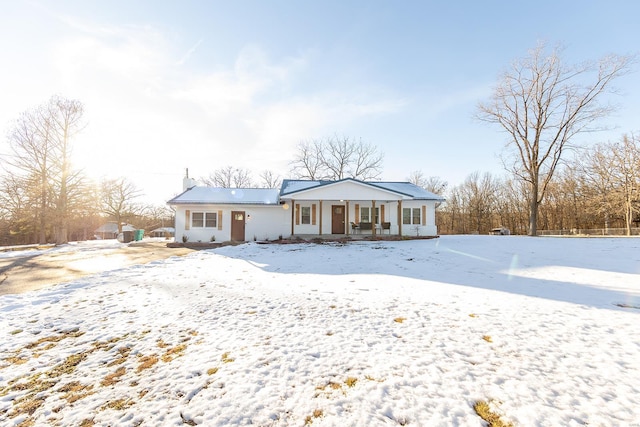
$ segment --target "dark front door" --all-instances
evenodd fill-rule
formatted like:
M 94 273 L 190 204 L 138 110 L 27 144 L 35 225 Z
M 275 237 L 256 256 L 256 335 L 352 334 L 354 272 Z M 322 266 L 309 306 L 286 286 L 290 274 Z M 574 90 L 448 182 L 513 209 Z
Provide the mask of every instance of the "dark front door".
M 332 205 L 332 234 L 345 234 L 345 210 L 344 206 L 338 205 Z
M 231 240 L 236 241 L 245 241 L 245 220 L 246 216 L 244 211 L 232 211 L 231 214 L 232 219 L 231 222 Z

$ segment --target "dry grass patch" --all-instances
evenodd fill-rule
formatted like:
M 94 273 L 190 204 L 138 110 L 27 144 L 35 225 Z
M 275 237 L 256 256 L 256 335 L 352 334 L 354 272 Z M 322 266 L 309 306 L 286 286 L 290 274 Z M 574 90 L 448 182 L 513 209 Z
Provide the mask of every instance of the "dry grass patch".
M 313 423 L 313 419 L 322 417 L 323 415 L 323 411 L 320 409 L 315 409 L 312 415 L 308 415 L 305 419 L 305 425 L 310 425 Z
M 490 343 L 492 343 L 493 342 L 491 336 L 487 335 L 483 335 L 482 339 Z
M 221 358 L 224 364 L 225 363 L 230 363 L 235 361 L 235 359 L 230 357 L 228 352 L 226 352 L 222 354 Z
M 120 411 L 127 409 L 135 404 L 135 402 L 130 399 L 117 399 L 108 402 L 104 405 L 101 408 L 101 410 L 111 409 L 115 410 Z
M 213 375 L 217 373 L 219 369 L 218 367 L 213 367 L 215 368 L 211 368 L 207 370 L 207 374 L 209 375 Z
M 79 425 L 79 427 L 93 427 L 95 424 L 96 423 L 92 420 L 94 419 L 83 419 Z
M 16 335 L 24 331 L 21 329 L 15 329 L 10 332 L 10 335 Z
M 3 367 L 7 367 L 11 365 L 20 365 L 25 363 L 30 359 L 20 356 L 12 356 L 2 359 L 10 364 L 10 365 L 5 366 Z
M 477 415 L 481 417 L 485 421 L 488 423 L 488 427 L 513 427 L 513 424 L 502 421 L 501 417 L 497 414 L 491 410 L 489 403 L 485 401 L 477 401 L 473 407 Z
M 73 403 L 94 393 L 92 390 L 94 385 L 83 385 L 78 381 L 74 381 L 61 386 L 59 389 L 55 390 L 62 393 L 66 393 L 61 397 L 69 403 Z
M 17 427 L 30 427 L 35 426 L 35 420 L 32 419 L 32 418 L 28 418 L 26 419 L 16 426 Z
M 46 342 L 52 343 L 56 343 L 64 339 L 69 338 L 75 338 L 84 335 L 84 332 L 79 331 L 79 328 L 75 328 L 68 331 L 63 332 L 59 335 L 43 337 L 36 341 L 30 343 L 25 346 L 26 349 L 32 349 Z M 49 348 L 53 348 L 50 345 Z
M 117 383 L 121 380 L 121 377 L 125 375 L 126 371 L 126 367 L 119 367 L 116 371 L 110 374 L 109 374 L 101 381 L 101 385 L 104 387 L 113 385 Z
M 184 351 L 187 347 L 187 345 L 185 344 L 181 344 L 179 345 L 171 348 L 165 352 L 162 356 L 162 361 L 166 363 L 170 362 L 174 359 L 183 355 Z
M 138 373 L 146 369 L 149 369 L 156 364 L 159 360 L 157 355 L 155 354 L 151 354 L 153 355 L 145 356 L 140 356 L 139 364 L 137 368 Z
M 345 380 L 345 384 L 350 388 L 354 387 L 358 380 L 354 377 L 349 377 Z
M 61 376 L 65 374 L 69 374 L 75 371 L 78 364 L 86 358 L 89 352 L 84 352 L 68 356 L 66 360 L 60 364 L 56 366 L 46 373 L 47 376 L 51 378 L 56 378 Z
M 121 364 L 125 362 L 129 356 L 133 348 L 129 347 L 122 347 L 117 350 L 119 356 L 106 366 L 110 367 Z
M 165 348 L 169 346 L 169 344 L 165 342 L 164 341 L 162 338 L 159 338 L 156 343 L 156 345 L 160 348 Z
M 398 323 L 402 323 L 407 319 L 403 317 L 396 317 L 398 318 L 394 318 L 394 322 Z
M 45 401 L 45 397 L 36 397 L 34 392 L 24 397 L 16 400 L 15 399 L 12 412 L 8 415 L 13 418 L 19 415 L 25 414 L 29 415 L 33 415 L 38 408 L 43 405 Z

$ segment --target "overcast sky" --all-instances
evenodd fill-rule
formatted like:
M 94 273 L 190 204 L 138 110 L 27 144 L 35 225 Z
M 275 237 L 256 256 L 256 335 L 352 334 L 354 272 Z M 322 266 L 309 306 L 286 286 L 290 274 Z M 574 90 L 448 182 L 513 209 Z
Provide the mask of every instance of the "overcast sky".
M 420 170 L 427 176 L 439 176 L 454 186 L 474 171 L 504 174 L 498 157 L 507 138 L 498 129 L 472 119 L 478 102 L 487 99 L 501 72 L 540 41 L 563 44 L 568 62 L 596 59 L 608 53 L 635 54 L 640 50 L 639 1 L 579 1 L 542 0 L 535 2 L 494 1 L 222 1 L 96 0 L 3 1 L 0 16 L 0 155 L 9 152 L 5 136 L 20 113 L 47 101 L 54 93 L 83 102 L 87 126 L 74 142 L 75 163 L 92 178 L 127 176 L 145 192 L 147 200 L 160 205 L 180 191 L 185 167 L 195 179 L 229 164 L 259 172 L 267 168 L 287 178 L 297 142 L 339 134 L 375 144 L 385 155 L 383 180 L 405 180 L 411 171 Z M 607 121 L 613 131 L 585 136 L 591 142 L 619 139 L 622 133 L 640 130 L 640 75 L 635 71 L 616 82 L 623 96 L 612 99 L 622 108 Z

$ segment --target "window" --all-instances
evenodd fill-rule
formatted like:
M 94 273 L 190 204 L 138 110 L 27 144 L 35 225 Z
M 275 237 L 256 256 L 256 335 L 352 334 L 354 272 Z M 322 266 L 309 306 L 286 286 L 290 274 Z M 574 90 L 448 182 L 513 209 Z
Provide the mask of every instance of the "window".
M 360 222 L 364 222 L 366 223 L 370 222 L 370 208 L 368 207 L 364 207 L 360 208 Z
M 203 222 L 204 214 L 205 213 L 199 212 L 193 212 L 192 215 L 192 227 L 195 228 L 202 228 L 204 224 Z
M 418 225 L 422 224 L 421 223 L 421 215 L 420 208 L 413 208 L 412 210 L 413 214 L 412 216 L 413 220 L 413 224 Z
M 205 227 L 210 228 L 216 228 L 217 226 L 217 215 L 216 213 L 208 212 L 210 213 L 205 213 Z
M 402 215 L 402 224 L 408 224 L 421 225 L 421 212 L 420 208 L 403 208 Z
M 204 227 L 209 228 L 213 228 L 217 227 L 217 214 L 212 212 L 192 212 L 192 222 L 191 226 L 194 228 L 200 228 Z
M 301 206 L 301 223 L 304 224 L 311 224 L 311 207 L 307 206 L 303 206 L 302 208 Z
M 360 209 L 360 222 L 364 222 L 366 223 L 371 222 L 371 214 L 372 208 L 368 207 L 363 207 L 361 208 Z M 379 207 L 375 207 L 374 218 L 374 223 L 379 223 Z

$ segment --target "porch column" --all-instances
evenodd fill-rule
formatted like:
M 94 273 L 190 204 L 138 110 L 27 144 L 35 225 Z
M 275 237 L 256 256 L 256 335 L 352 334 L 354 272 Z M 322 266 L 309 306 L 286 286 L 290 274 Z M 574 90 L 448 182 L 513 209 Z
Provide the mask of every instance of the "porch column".
M 398 224 L 399 236 L 402 236 L 402 219 L 403 221 L 402 214 L 402 200 L 398 200 Z
M 372 226 L 372 236 L 375 236 L 376 234 L 376 229 L 375 214 L 376 204 L 375 200 L 372 200 L 371 220 Z
M 291 213 L 291 236 L 295 235 L 294 234 L 294 227 L 295 221 L 294 223 L 295 211 L 295 202 L 292 198 L 291 201 L 291 207 L 290 205 Z
M 345 216 L 345 222 L 344 227 L 345 225 L 345 231 L 346 235 L 349 235 L 350 234 L 350 230 L 349 211 L 349 202 L 347 199 L 345 202 L 345 211 L 346 209 Z
M 322 235 L 322 216 L 323 218 L 322 211 L 323 201 L 321 200 L 319 200 L 319 235 Z

